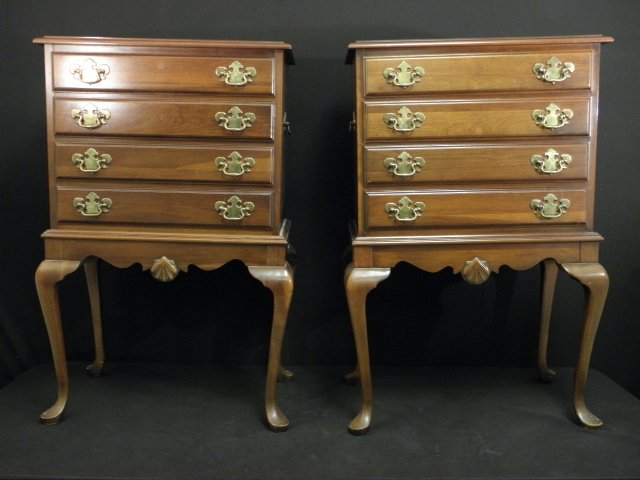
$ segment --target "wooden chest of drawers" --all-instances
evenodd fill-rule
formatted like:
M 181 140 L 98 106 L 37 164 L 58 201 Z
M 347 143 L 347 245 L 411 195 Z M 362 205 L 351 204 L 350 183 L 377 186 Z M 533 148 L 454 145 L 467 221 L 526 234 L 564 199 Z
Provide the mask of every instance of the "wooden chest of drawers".
M 472 284 L 480 284 L 503 265 L 520 270 L 542 263 L 545 267 L 538 366 L 541 378 L 549 381 L 554 375 L 545 362 L 552 299 L 558 265 L 584 285 L 588 293 L 585 323 L 575 380 L 574 405 L 579 422 L 594 429 L 602 424 L 584 405 L 584 389 L 592 346 L 608 287 L 608 276 L 598 261 L 598 245 L 602 239 L 593 229 L 600 45 L 613 39 L 600 36 L 424 41 L 358 42 L 351 44 L 348 62 L 355 64 L 356 84 L 357 168 L 357 222 L 353 230 L 353 262 L 346 271 L 345 282 L 360 366 L 348 378 L 362 382 L 363 408 L 349 426 L 351 433 L 365 433 L 370 425 L 372 396 L 368 351 L 365 306 L 367 293 L 390 274 L 390 269 L 403 260 L 432 273 L 448 267 Z
M 56 287 L 57 283 L 84 263 L 90 294 L 96 344 L 96 360 L 88 369 L 98 376 L 104 365 L 97 272 L 97 258 L 123 268 L 138 262 L 159 281 L 168 281 L 192 265 L 211 270 L 237 258 L 274 294 L 274 313 L 266 392 L 266 416 L 272 430 L 286 429 L 288 422 L 275 403 L 276 378 L 288 379 L 292 374 L 280 367 L 280 352 L 293 285 L 292 272 L 286 258 L 289 223 L 282 216 L 283 131 L 286 123 L 284 109 L 284 67 L 292 61 L 289 45 L 278 42 L 247 42 L 59 37 L 43 37 L 34 41 L 44 45 L 45 56 L 51 228 L 44 233 L 46 257 L 36 272 L 37 287 L 51 343 L 59 386 L 58 401 L 40 417 L 44 423 L 56 423 L 62 415 L 68 397 L 68 379 Z

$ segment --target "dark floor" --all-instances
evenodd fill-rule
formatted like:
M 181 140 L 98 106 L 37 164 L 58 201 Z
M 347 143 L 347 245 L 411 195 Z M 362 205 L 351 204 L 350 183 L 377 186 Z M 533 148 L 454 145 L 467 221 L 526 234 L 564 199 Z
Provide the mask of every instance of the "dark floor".
M 51 364 L 34 368 L 0 390 L 0 478 L 229 479 L 511 478 L 556 478 L 587 479 L 640 478 L 640 401 L 598 371 L 591 371 L 586 395 L 590 408 L 606 422 L 602 430 L 594 432 L 579 428 L 571 419 L 569 401 L 572 370 L 561 369 L 555 384 L 539 384 L 530 369 L 374 368 L 375 407 L 372 428 L 366 437 L 349 436 L 345 427 L 360 406 L 360 388 L 346 385 L 339 380 L 344 368 L 298 367 L 293 383 L 279 385 L 279 404 L 291 421 L 289 432 L 276 434 L 265 429 L 262 417 L 263 369 L 258 367 L 229 367 L 123 364 L 110 365 L 106 376 L 96 379 L 83 374 L 81 364 L 71 363 L 71 399 L 64 420 L 56 426 L 41 426 L 37 415 L 54 401 L 55 387 Z

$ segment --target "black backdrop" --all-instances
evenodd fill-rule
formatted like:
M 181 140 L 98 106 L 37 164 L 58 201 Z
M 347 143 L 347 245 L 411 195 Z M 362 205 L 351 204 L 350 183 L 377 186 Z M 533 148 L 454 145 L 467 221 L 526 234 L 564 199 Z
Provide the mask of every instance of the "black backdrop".
M 604 34 L 615 36 L 616 42 L 603 48 L 600 115 L 596 229 L 605 236 L 600 258 L 610 273 L 611 287 L 591 365 L 606 373 L 635 394 L 640 396 L 640 296 L 638 159 L 638 94 L 640 35 L 640 2 L 605 0 L 363 1 L 135 0 L 85 1 L 5 0 L 0 3 L 1 82 L 0 233 L 0 386 L 30 367 L 51 359 L 32 276 L 44 253 L 40 233 L 48 227 L 43 55 L 41 47 L 30 43 L 35 36 L 54 35 L 280 40 L 293 44 L 296 65 L 287 70 L 287 108 L 294 135 L 287 138 L 285 215 L 293 221 L 291 239 L 298 253 L 294 296 L 284 349 L 285 364 L 353 364 L 355 355 L 342 283 L 348 219 L 354 215 L 353 139 L 347 131 L 353 105 L 352 67 L 343 65 L 349 41 L 379 39 Z M 504 269 L 483 285 L 475 288 L 444 272 L 428 275 L 404 263 L 370 295 L 368 304 L 373 363 L 391 365 L 534 365 L 538 313 L 539 269 L 520 272 Z M 191 271 L 167 285 L 155 282 L 137 266 L 122 271 L 103 264 L 101 275 L 107 356 L 112 360 L 195 363 L 256 364 L 265 363 L 272 300 L 269 292 L 252 279 L 241 264 L 232 263 L 215 272 Z M 551 365 L 564 366 L 574 363 L 581 326 L 582 291 L 578 284 L 562 277 L 557 288 L 550 351 Z M 68 356 L 73 359 L 89 359 L 92 353 L 89 307 L 82 273 L 75 273 L 60 287 Z M 424 300 L 421 310 L 412 299 Z

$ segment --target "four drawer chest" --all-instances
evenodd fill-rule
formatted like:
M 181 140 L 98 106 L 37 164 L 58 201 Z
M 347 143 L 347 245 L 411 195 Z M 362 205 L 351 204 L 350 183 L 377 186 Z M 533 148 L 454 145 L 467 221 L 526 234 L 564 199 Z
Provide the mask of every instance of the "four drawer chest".
M 351 433 L 362 434 L 369 429 L 372 410 L 372 392 L 367 335 L 365 303 L 368 292 L 389 275 L 395 264 L 403 260 L 432 273 L 448 267 L 472 284 L 480 284 L 503 265 L 520 271 L 541 263 L 544 271 L 538 365 L 540 377 L 549 382 L 555 373 L 547 367 L 546 353 L 553 295 L 558 266 L 586 287 L 586 309 L 572 400 L 580 424 L 595 429 L 603 423 L 584 406 L 584 389 L 592 347 L 608 288 L 608 274 L 598 262 L 598 247 L 602 237 L 593 231 L 600 46 L 614 39 L 598 36 L 526 38 L 410 41 L 367 41 L 350 44 L 348 63 L 355 64 L 357 180 L 357 220 L 352 233 L 353 262 L 346 271 L 345 282 L 359 365 L 347 379 L 361 382 L 363 406 L 349 426 Z
M 274 430 L 285 430 L 289 422 L 275 401 L 276 379 L 286 380 L 292 375 L 280 366 L 281 347 L 293 286 L 292 270 L 287 261 L 289 222 L 282 217 L 283 188 L 284 80 L 285 64 L 292 63 L 291 46 L 280 42 L 261 42 L 61 37 L 41 37 L 34 41 L 44 46 L 51 228 L 44 233 L 45 258 L 36 272 L 37 288 L 51 344 L 58 383 L 58 399 L 41 417 L 43 423 L 56 423 L 63 414 L 69 392 L 68 377 L 56 284 L 84 263 L 91 304 L 97 357 L 88 370 L 98 376 L 104 363 L 97 268 L 98 258 L 120 268 L 139 263 L 159 281 L 169 281 L 192 265 L 208 270 L 238 259 L 274 294 L 274 310 L 268 366 L 265 405 L 268 424 Z

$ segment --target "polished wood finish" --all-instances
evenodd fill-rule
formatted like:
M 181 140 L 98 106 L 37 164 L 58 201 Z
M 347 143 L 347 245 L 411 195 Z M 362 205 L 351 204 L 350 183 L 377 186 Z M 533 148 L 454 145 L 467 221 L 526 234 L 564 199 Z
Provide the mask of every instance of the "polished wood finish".
M 548 94 L 545 98 L 534 100 L 512 100 L 496 101 L 492 99 L 439 102 L 366 102 L 364 108 L 364 132 L 367 141 L 396 140 L 400 138 L 404 141 L 450 138 L 526 137 L 569 135 L 583 135 L 588 133 L 590 102 L 589 98 L 558 97 L 557 94 Z M 575 118 L 567 125 L 557 130 L 544 129 L 537 126 L 531 119 L 532 112 L 537 109 L 544 110 L 552 102 L 563 108 L 572 109 Z M 388 127 L 381 119 L 388 113 L 397 113 L 402 107 L 407 107 L 413 112 L 423 112 L 426 118 L 421 127 L 405 134 L 399 133 Z
M 199 138 L 269 140 L 273 140 L 274 130 L 272 124 L 274 104 L 268 103 L 251 103 L 242 100 L 222 102 L 207 98 L 196 98 L 176 100 L 172 99 L 152 100 L 128 96 L 114 100 L 111 96 L 107 99 L 63 98 L 54 100 L 54 111 L 55 133 L 61 135 L 124 136 L 157 137 L 190 137 Z M 219 112 L 226 113 L 234 107 L 238 107 L 245 113 L 254 113 L 256 118 L 254 124 L 241 131 L 226 130 L 216 122 L 215 115 Z M 97 128 L 88 129 L 79 125 L 70 112 L 75 109 L 81 109 L 88 104 L 94 105 L 101 110 L 108 110 L 112 115 L 105 124 Z
M 357 42 L 350 45 L 348 62 L 355 65 L 356 102 L 355 107 L 357 170 L 357 219 L 352 232 L 353 263 L 347 268 L 345 283 L 358 355 L 358 367 L 347 379 L 362 382 L 363 406 L 348 428 L 354 434 L 368 431 L 373 410 L 366 327 L 366 295 L 399 262 L 408 262 L 430 273 L 447 268 L 476 285 L 505 265 L 518 271 L 544 264 L 538 368 L 542 381 L 554 378 L 546 360 L 552 301 L 558 265 L 587 288 L 587 305 L 575 383 L 573 405 L 580 425 L 596 429 L 601 423 L 584 405 L 584 390 L 591 351 L 608 286 L 607 274 L 597 260 L 600 237 L 593 229 L 600 45 L 614 40 L 603 36 Z M 558 82 L 539 80 L 533 66 L 555 58 L 575 64 L 569 76 Z M 568 123 L 555 129 L 537 126 L 532 111 L 545 109 L 551 104 L 572 111 Z M 543 200 L 549 193 L 571 202 L 561 215 L 546 210 L 544 219 L 531 208 L 531 200 Z M 572 157 L 559 168 L 548 162 L 545 172 L 536 169 L 532 156 L 545 156 L 550 149 Z M 419 118 L 414 129 L 395 130 L 389 120 L 392 115 Z M 388 206 L 405 198 L 402 205 L 419 209 L 398 218 Z M 388 74 L 395 70 L 405 83 L 398 86 Z M 393 162 L 404 162 L 396 172 Z M 414 77 L 406 75 L 410 67 Z
M 592 57 L 591 51 L 587 49 L 582 51 L 554 51 L 553 55 L 562 60 L 570 58 L 577 68 L 571 82 L 560 83 L 558 87 L 540 82 L 530 72 L 535 63 L 546 63 L 550 56 L 543 53 L 509 52 L 490 54 L 484 53 L 460 55 L 441 53 L 426 54 L 413 56 L 409 51 L 407 56 L 366 57 L 364 66 L 366 95 L 401 95 L 432 94 L 438 92 L 465 92 L 539 90 L 578 89 L 589 89 Z M 422 67 L 426 72 L 422 80 L 410 89 L 399 89 L 379 74 L 387 68 L 394 68 L 403 61 L 408 63 L 413 67 Z M 456 74 L 450 75 L 453 70 Z
M 58 206 L 58 221 L 68 223 L 109 223 L 124 224 L 137 223 L 148 224 L 193 225 L 215 227 L 237 227 L 238 225 L 271 229 L 272 225 L 272 192 L 257 192 L 240 189 L 230 190 L 225 189 L 211 190 L 192 189 L 191 191 L 175 190 L 159 185 L 150 185 L 140 189 L 138 184 L 130 187 L 106 188 L 86 183 L 81 186 L 57 186 Z M 234 221 L 226 220 L 215 212 L 213 206 L 218 201 L 225 202 L 235 194 L 244 202 L 250 201 L 255 204 L 255 209 L 250 216 Z M 109 211 L 97 217 L 80 216 L 73 206 L 73 198 L 83 198 L 90 192 L 95 192 L 102 198 L 106 197 L 112 200 L 113 204 Z
M 225 94 L 236 94 L 237 87 L 221 81 L 214 73 L 218 67 L 228 67 L 231 62 L 239 61 L 246 67 L 254 67 L 258 73 L 255 79 L 242 88 L 242 94 L 274 95 L 274 58 L 253 58 L 240 52 L 238 57 L 232 55 L 216 57 L 202 56 L 162 56 L 97 54 L 91 56 L 75 54 L 53 54 L 53 70 L 54 89 L 59 90 L 123 91 L 194 92 Z M 108 80 L 88 85 L 82 85 L 68 73 L 77 65 L 82 65 L 89 58 L 99 65 L 109 66 Z
M 550 178 L 566 180 L 586 180 L 588 171 L 589 145 L 585 143 L 560 144 L 544 140 L 536 144 L 522 145 L 500 144 L 473 145 L 460 144 L 452 146 L 443 144 L 430 144 L 414 146 L 375 146 L 365 147 L 364 156 L 364 165 L 365 185 L 388 184 L 407 186 L 411 184 L 431 184 L 441 182 L 492 182 L 515 181 L 527 182 L 527 186 L 548 182 Z M 540 175 L 530 162 L 523 162 L 523 158 L 530 158 L 534 155 L 543 155 L 548 149 L 553 149 L 562 154 L 569 154 L 572 158 L 570 167 L 548 176 Z M 399 177 L 388 170 L 384 164 L 385 158 L 395 158 L 404 152 L 414 157 L 420 157 L 425 160 L 425 164 L 420 171 L 411 176 Z
M 189 143 L 175 144 L 167 144 L 160 140 L 154 144 L 136 145 L 96 142 L 75 144 L 55 143 L 55 176 L 60 179 L 123 180 L 177 181 L 240 184 L 257 184 L 272 185 L 274 180 L 274 147 L 259 147 L 234 144 L 227 146 L 219 146 L 215 144 L 202 145 Z M 83 155 L 90 147 L 102 154 L 107 154 L 112 158 L 107 168 L 94 173 L 83 172 L 70 161 L 75 154 Z M 239 176 L 226 175 L 215 163 L 215 159 L 219 157 L 226 158 L 235 151 L 244 158 L 249 157 L 255 161 L 255 166 L 249 171 Z
M 276 404 L 276 381 L 293 377 L 280 363 L 281 349 L 293 287 L 293 271 L 286 259 L 290 223 L 282 218 L 284 95 L 284 65 L 292 62 L 289 45 L 278 42 L 262 42 L 64 37 L 46 37 L 33 40 L 44 46 L 45 59 L 50 208 L 51 228 L 43 233 L 45 257 L 36 274 L 36 283 L 52 349 L 58 384 L 58 399 L 40 418 L 46 424 L 60 421 L 70 393 L 56 284 L 84 263 L 94 328 L 95 360 L 87 369 L 93 375 L 101 375 L 105 361 L 97 268 L 101 260 L 120 268 L 139 264 L 158 280 L 169 281 L 193 265 L 206 270 L 216 269 L 232 260 L 243 260 L 249 272 L 274 294 L 274 310 L 265 396 L 266 423 L 273 431 L 285 430 L 289 422 Z M 229 68 L 234 61 L 256 70 L 244 85 L 228 85 L 215 71 L 220 68 Z M 252 116 L 243 130 L 225 129 L 216 118 L 218 112 L 226 114 L 235 107 Z M 94 216 L 83 215 L 76 202 L 90 194 L 109 200 L 108 208 Z M 251 157 L 247 171 L 227 173 L 216 159 L 233 156 Z M 216 203 L 227 203 L 233 196 L 252 205 L 243 217 L 236 212 L 224 218 Z M 77 113 L 88 105 L 104 112 L 103 122 L 80 121 Z M 86 62 L 89 73 L 85 78 L 75 67 Z M 95 169 L 95 158 L 108 155 L 108 161 Z M 85 155 L 95 156 L 88 167 L 78 161 Z

